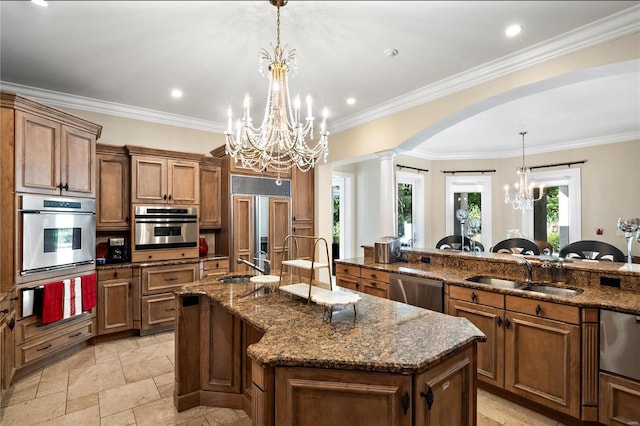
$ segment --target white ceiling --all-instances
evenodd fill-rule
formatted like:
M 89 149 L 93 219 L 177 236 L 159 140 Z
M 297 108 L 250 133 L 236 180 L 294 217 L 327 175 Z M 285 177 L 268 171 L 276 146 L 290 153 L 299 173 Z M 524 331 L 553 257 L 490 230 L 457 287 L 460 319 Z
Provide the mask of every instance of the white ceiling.
M 153 120 L 221 132 L 225 130 L 227 106 L 240 110 L 245 93 L 250 93 L 256 105 L 261 105 L 266 91 L 266 80 L 257 73 L 259 50 L 275 42 L 275 9 L 266 1 L 97 1 L 54 1 L 46 9 L 25 1 L 1 1 L 0 6 L 0 79 L 4 88 L 31 95 L 54 104 Z M 290 81 L 291 93 L 312 94 L 317 112 L 324 104 L 330 109 L 329 129 L 332 133 L 428 100 L 446 88 L 452 91 L 479 78 L 488 79 L 550 53 L 544 46 L 567 50 L 584 43 L 621 36 L 640 29 L 640 1 L 292 1 L 281 10 L 281 39 L 298 52 L 298 75 Z M 405 145 L 426 158 L 474 158 L 518 155 L 520 148 L 519 131 L 528 129 L 527 146 L 539 151 L 640 138 L 640 60 L 568 78 L 513 95 L 513 99 L 498 100 L 419 134 Z M 525 29 L 518 38 L 508 39 L 502 34 L 507 24 L 521 23 Z M 176 101 L 168 95 L 174 86 L 183 89 L 184 97 Z M 398 49 L 399 55 L 391 59 L 383 54 L 388 47 Z M 345 105 L 349 95 L 358 99 L 354 106 Z

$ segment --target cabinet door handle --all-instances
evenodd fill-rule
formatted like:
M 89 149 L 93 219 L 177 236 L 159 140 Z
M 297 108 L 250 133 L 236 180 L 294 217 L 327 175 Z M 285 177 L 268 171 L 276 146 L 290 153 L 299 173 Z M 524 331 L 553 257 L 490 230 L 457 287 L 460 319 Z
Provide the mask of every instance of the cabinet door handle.
M 166 202 L 167 198 L 167 194 L 164 194 L 163 198 Z
M 9 325 L 7 325 L 10 331 L 14 331 L 13 330 L 15 326 L 15 320 L 13 317 L 8 324 Z
M 408 411 L 410 404 L 410 398 L 408 393 L 406 391 L 401 397 L 401 402 L 404 414 L 406 415 Z
M 7 314 L 9 313 L 9 309 L 7 308 L 8 309 L 4 309 L 0 311 L 0 313 Z
M 497 319 L 497 326 L 500 327 L 501 327 L 501 326 L 503 322 L 500 316 L 498 316 Z
M 172 281 L 176 281 L 177 279 L 177 277 L 172 277 L 174 278 L 166 278 L 163 280 L 167 282 Z
M 114 279 L 116 279 L 118 275 L 118 272 L 116 271 L 114 271 L 113 276 Z
M 471 296 L 471 300 L 474 302 L 476 301 L 477 297 L 478 296 L 474 293 L 476 292 L 472 292 Z
M 68 191 L 69 186 L 68 183 L 65 183 L 64 187 L 62 187 L 66 190 L 64 191 Z
M 74 334 L 67 337 L 72 338 L 77 337 L 81 335 L 82 333 L 83 332 L 78 332 Z
M 37 349 L 37 351 L 40 351 L 45 350 L 51 347 L 53 345 L 49 344 L 48 345 L 42 348 Z
M 425 398 L 427 403 L 428 408 L 430 411 L 434 402 L 434 395 L 431 387 L 428 387 L 428 389 L 426 393 L 424 392 L 420 392 L 420 396 Z
M 167 308 L 166 311 L 169 312 L 167 311 L 172 311 L 176 310 L 177 312 L 178 308 L 174 307 L 171 308 Z
M 535 309 L 535 312 L 537 316 L 541 314 L 542 309 L 541 305 L 538 304 Z
M 169 202 L 172 198 L 172 196 L 170 193 L 168 196 L 168 197 Z
M 511 322 L 508 320 L 509 319 L 505 317 L 505 327 L 506 329 L 510 329 Z
M 125 219 L 125 223 L 129 223 L 129 216 L 126 216 Z

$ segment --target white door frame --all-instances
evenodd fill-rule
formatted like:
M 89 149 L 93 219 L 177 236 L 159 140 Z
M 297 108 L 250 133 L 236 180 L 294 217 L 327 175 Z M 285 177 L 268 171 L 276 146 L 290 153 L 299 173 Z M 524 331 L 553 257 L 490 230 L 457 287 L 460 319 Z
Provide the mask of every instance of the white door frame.
M 424 188 L 424 176 L 418 173 L 414 173 L 402 171 L 396 171 L 396 191 L 397 193 L 397 185 L 401 183 L 406 184 L 410 184 L 413 186 L 412 195 L 412 231 L 413 235 L 410 237 L 413 241 L 413 247 L 426 247 L 425 242 L 425 231 L 424 227 L 425 219 Z M 398 198 L 396 193 L 396 211 L 397 213 L 397 202 Z
M 332 172 L 332 186 L 339 186 L 340 205 L 339 210 L 340 232 L 340 259 L 356 257 L 354 246 L 355 242 L 354 201 L 354 175 L 350 173 L 336 172 Z

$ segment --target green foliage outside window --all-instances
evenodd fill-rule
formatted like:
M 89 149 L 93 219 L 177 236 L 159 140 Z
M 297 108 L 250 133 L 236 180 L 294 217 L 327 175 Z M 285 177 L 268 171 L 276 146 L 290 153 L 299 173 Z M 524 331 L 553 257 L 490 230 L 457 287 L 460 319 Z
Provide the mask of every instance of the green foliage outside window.
M 397 215 L 397 237 L 404 237 L 404 222 L 413 224 L 412 215 L 412 194 L 413 186 L 410 184 L 399 183 L 397 192 L 398 200 L 397 204 L 398 208 Z

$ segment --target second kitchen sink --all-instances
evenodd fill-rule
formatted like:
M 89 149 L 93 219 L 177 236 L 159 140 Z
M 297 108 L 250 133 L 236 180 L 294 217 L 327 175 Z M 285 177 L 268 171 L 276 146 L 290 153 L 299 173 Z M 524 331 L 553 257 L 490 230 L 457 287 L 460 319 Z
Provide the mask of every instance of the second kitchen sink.
M 469 281 L 482 284 L 497 288 L 510 289 L 552 295 L 556 296 L 569 297 L 575 296 L 581 294 L 584 290 L 568 288 L 543 285 L 524 283 L 505 279 L 489 277 L 490 276 L 474 276 L 466 279 Z

